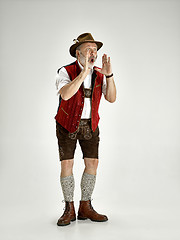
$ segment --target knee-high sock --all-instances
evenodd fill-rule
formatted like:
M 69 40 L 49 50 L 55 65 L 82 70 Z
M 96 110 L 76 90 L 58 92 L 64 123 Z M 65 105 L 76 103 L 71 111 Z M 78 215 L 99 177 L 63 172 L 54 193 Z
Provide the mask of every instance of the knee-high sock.
M 74 180 L 74 176 L 72 174 L 71 176 L 63 177 L 60 178 L 61 185 L 64 197 L 64 200 L 68 202 L 72 202 L 73 201 L 74 193 L 75 184 Z
M 86 201 L 91 200 L 92 192 L 93 192 L 96 180 L 96 175 L 92 175 L 84 172 L 82 176 L 81 183 L 81 201 Z

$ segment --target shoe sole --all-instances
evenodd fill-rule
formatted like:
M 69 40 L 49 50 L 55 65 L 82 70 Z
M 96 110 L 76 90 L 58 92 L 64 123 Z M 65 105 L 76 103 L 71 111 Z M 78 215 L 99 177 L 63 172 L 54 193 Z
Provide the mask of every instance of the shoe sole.
M 104 222 L 108 221 L 108 219 L 104 220 L 94 220 L 89 218 L 83 217 L 79 217 L 78 215 L 78 220 L 85 220 L 89 219 L 94 222 Z
M 72 219 L 69 223 L 65 224 L 61 223 L 63 224 L 58 224 L 58 221 L 57 224 L 59 226 L 66 226 L 70 225 L 71 222 L 76 221 L 76 217 L 75 219 Z
M 89 218 L 83 217 L 79 217 L 78 215 L 78 220 L 87 220 Z

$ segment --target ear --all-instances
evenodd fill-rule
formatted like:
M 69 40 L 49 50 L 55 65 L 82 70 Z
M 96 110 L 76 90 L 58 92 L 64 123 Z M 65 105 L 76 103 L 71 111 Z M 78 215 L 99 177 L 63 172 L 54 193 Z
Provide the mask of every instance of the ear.
M 80 56 L 79 50 L 76 50 L 76 56 L 78 60 L 79 54 Z

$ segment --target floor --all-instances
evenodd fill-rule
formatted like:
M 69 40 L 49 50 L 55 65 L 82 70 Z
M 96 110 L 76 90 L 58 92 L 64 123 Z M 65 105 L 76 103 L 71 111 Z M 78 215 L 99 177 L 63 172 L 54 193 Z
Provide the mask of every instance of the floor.
M 1 209 L 0 232 L 0 239 L 5 240 L 47 240 L 51 239 L 56 240 L 77 239 L 81 240 L 82 239 L 93 240 L 91 239 L 115 240 L 119 239 L 126 240 L 180 240 L 180 211 L 173 207 L 168 209 L 154 208 L 153 209 L 147 208 L 124 208 L 120 209 L 115 206 L 108 212 L 109 222 L 100 223 L 92 222 L 89 220 L 82 221 L 78 220 L 65 227 L 58 227 L 56 224 L 57 220 L 61 214 L 58 213 L 57 209 L 52 209 L 52 211 L 48 208 L 46 212 L 44 208 L 39 209 L 25 206 L 13 206 L 13 208 L 9 207 Z

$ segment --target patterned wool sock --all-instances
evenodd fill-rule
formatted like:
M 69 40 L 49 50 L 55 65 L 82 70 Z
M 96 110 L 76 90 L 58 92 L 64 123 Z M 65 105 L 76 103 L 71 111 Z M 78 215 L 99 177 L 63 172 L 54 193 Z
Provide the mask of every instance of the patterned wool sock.
M 60 178 L 61 185 L 64 197 L 64 200 L 68 202 L 72 202 L 73 201 L 74 191 L 75 186 L 74 177 L 72 174 L 71 176 L 63 177 Z
M 82 176 L 81 183 L 81 201 L 86 201 L 91 200 L 92 192 L 93 192 L 96 180 L 96 175 L 92 175 L 84 172 Z

